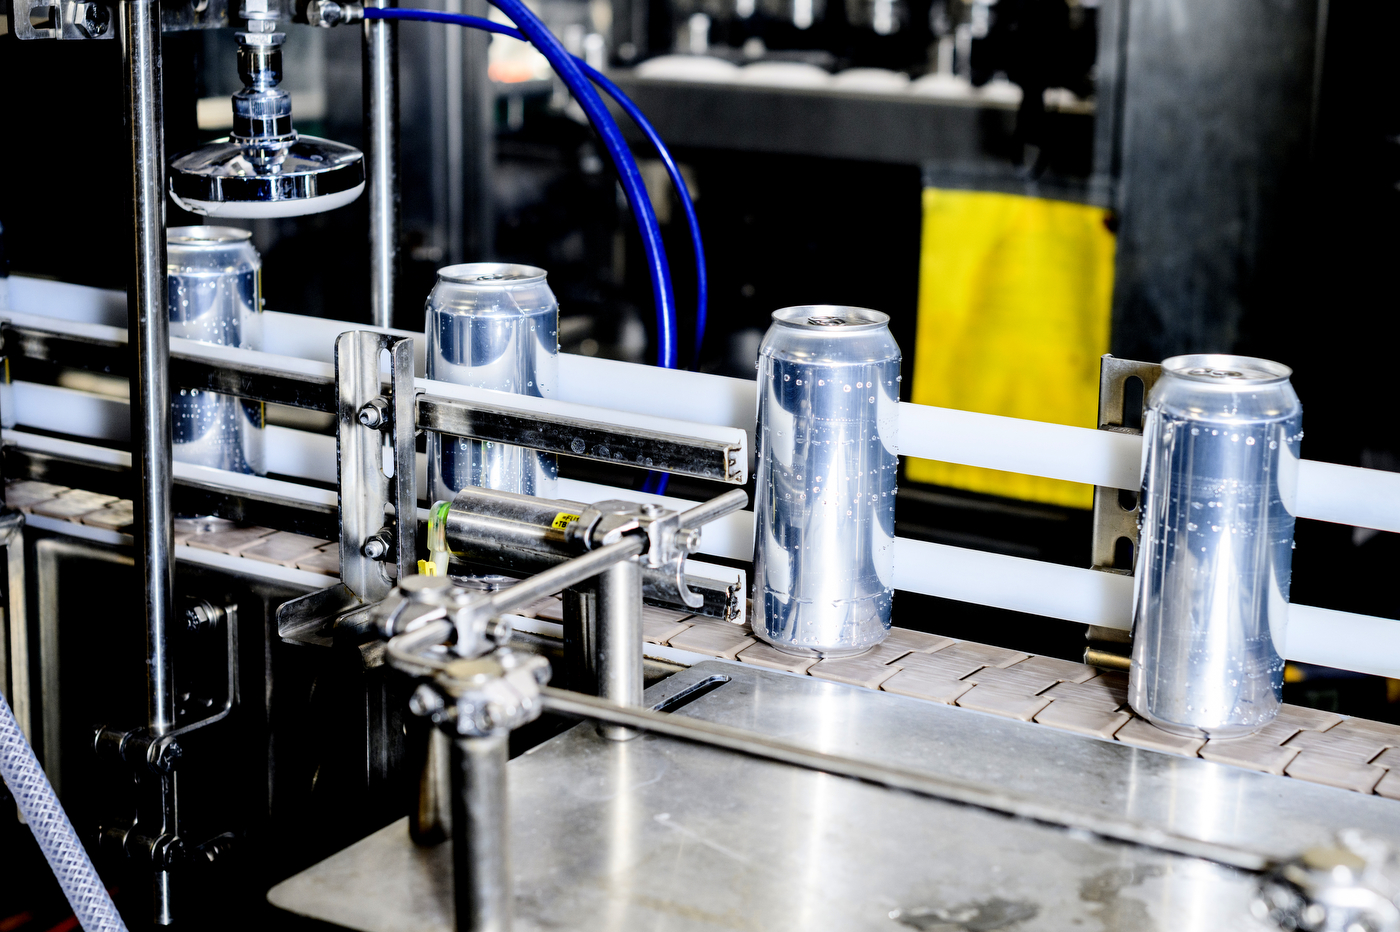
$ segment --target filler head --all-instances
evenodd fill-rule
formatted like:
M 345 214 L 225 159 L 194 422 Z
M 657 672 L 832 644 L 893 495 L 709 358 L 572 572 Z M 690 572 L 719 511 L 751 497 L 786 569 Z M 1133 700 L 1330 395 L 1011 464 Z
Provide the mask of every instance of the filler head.
M 265 31 L 272 24 L 259 21 L 249 26 L 264 28 L 238 34 L 238 65 L 245 87 L 233 95 L 234 129 L 229 137 L 172 159 L 169 172 L 171 198 L 184 209 L 197 214 L 227 218 L 277 218 L 325 212 L 349 203 L 357 198 L 365 186 L 363 153 L 353 147 L 314 137 L 298 135 L 292 127 L 290 95 L 280 87 L 282 33 Z

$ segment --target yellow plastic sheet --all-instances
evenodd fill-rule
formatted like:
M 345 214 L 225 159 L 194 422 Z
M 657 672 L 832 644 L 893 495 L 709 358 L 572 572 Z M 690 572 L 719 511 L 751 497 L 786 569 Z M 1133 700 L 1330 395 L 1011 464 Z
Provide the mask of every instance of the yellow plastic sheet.
M 911 396 L 914 403 L 1087 427 L 1096 425 L 1099 357 L 1108 351 L 1115 239 L 1106 226 L 1104 208 L 1008 194 L 926 188 L 923 193 L 923 223 L 916 354 Z M 1092 505 L 1092 486 L 935 461 L 911 459 L 906 464 L 907 479 L 1019 499 L 1086 508 Z

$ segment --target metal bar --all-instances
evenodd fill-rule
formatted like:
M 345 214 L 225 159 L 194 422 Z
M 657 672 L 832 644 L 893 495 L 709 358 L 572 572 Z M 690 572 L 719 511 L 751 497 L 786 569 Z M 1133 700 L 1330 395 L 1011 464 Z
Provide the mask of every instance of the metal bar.
M 398 100 L 397 25 L 394 21 L 366 19 L 363 23 L 363 66 L 365 145 L 368 174 L 366 191 L 369 213 L 371 319 L 376 326 L 387 327 L 392 325 L 395 293 L 399 269 Z M 382 8 L 393 5 L 389 0 L 367 0 L 366 6 Z
M 1271 859 L 1260 853 L 1183 836 L 1135 821 L 1064 808 L 1033 797 L 955 779 L 817 751 L 744 730 L 689 717 L 680 717 L 638 708 L 623 708 L 604 700 L 550 687 L 541 687 L 541 699 L 544 709 L 558 714 L 642 730 L 784 764 L 844 777 L 950 802 L 965 804 L 1186 856 L 1200 858 L 1255 872 L 1267 868 Z
M 737 462 L 738 450 L 736 444 L 632 427 L 620 428 L 601 422 L 561 415 L 522 417 L 520 411 L 504 405 L 463 401 L 426 394 L 418 396 L 416 421 L 421 428 L 455 436 L 517 445 L 552 453 L 727 482 L 743 482 L 744 467 Z
M 723 494 L 682 512 L 679 516 L 679 526 L 684 529 L 696 529 L 727 515 L 743 510 L 748 504 L 748 494 L 745 490 L 737 489 Z
M 125 114 L 130 140 L 133 181 L 134 265 L 130 288 L 130 342 L 136 349 L 135 418 L 139 445 L 138 550 L 143 567 L 148 657 L 148 725 L 154 734 L 165 733 L 174 723 L 174 692 L 168 640 L 169 617 L 173 606 L 173 565 L 171 557 L 173 522 L 171 503 L 172 469 L 169 370 L 169 327 L 167 306 L 165 201 L 160 20 L 155 0 L 124 0 L 118 5 L 123 65 Z
M 640 564 L 635 560 L 626 560 L 609 568 L 598 577 L 598 607 L 597 668 L 600 698 L 620 706 L 639 706 L 642 700 L 643 684 L 642 655 L 642 576 Z M 624 741 L 637 737 L 639 733 L 633 729 L 610 724 L 601 724 L 598 729 L 605 738 L 615 741 Z
M 33 739 L 29 666 L 28 628 L 23 527 L 18 526 L 11 531 L 5 543 L 7 580 L 6 601 L 6 617 L 8 624 L 8 649 L 9 691 L 7 695 L 18 725 L 27 738 Z
M 507 824 L 507 793 L 508 735 L 485 737 L 457 737 L 452 744 L 452 784 L 453 888 L 457 932 L 510 932 L 512 897 Z
M 336 375 L 338 396 L 337 433 L 341 574 L 344 585 L 363 601 L 380 601 L 393 588 L 383 563 L 367 554 L 366 543 L 384 528 L 389 497 L 389 480 L 383 470 L 383 433 L 360 422 L 360 412 L 369 403 L 381 398 L 380 355 L 385 343 L 382 335 L 372 331 L 348 331 L 337 338 Z
M 541 598 L 553 595 L 591 579 L 612 566 L 642 553 L 647 542 L 642 536 L 628 536 L 617 542 L 587 553 L 530 577 L 506 589 L 497 591 L 490 596 L 492 614 L 496 616 L 517 612 Z
M 389 343 L 392 417 L 388 433 L 392 447 L 394 468 L 393 487 L 395 549 L 398 579 L 403 580 L 416 573 L 418 519 L 417 506 L 414 404 L 414 369 L 413 340 L 405 338 L 380 337 Z

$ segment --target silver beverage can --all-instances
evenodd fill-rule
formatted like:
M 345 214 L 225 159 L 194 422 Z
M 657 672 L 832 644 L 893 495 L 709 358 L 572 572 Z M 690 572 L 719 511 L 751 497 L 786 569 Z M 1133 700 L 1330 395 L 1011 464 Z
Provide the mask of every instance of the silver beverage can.
M 546 271 L 532 266 L 499 263 L 469 263 L 442 268 L 426 304 L 427 378 L 468 386 L 546 398 L 554 395 L 558 374 L 558 304 L 546 281 Z M 515 446 L 428 433 L 429 490 L 434 501 L 449 500 L 463 487 L 471 486 L 553 498 L 558 465 L 554 456 Z
M 806 655 L 840 656 L 860 653 L 884 641 L 891 624 L 897 455 L 898 392 L 901 355 L 883 312 L 840 306 L 804 306 L 778 310 L 759 350 L 757 424 L 758 463 L 755 498 L 755 634 L 779 650 Z
M 171 337 L 247 349 L 261 348 L 261 320 L 260 257 L 251 244 L 251 233 L 235 228 L 211 226 L 170 227 L 167 246 L 168 304 Z M 172 455 L 176 461 L 250 474 L 264 474 L 264 404 L 202 390 L 180 388 L 172 392 Z
M 1129 692 L 1133 710 L 1165 731 L 1193 737 L 1227 738 L 1252 734 L 1273 720 L 1281 704 L 1302 408 L 1289 380 L 1291 369 L 1271 361 L 1241 356 L 1204 354 L 1170 357 L 1150 394 L 1145 422 L 1140 544 L 1135 573 L 1134 633 Z

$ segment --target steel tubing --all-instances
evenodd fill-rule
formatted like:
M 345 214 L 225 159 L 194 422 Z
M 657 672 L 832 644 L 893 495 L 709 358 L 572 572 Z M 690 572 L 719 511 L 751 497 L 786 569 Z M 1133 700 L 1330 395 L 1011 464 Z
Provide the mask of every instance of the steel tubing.
M 681 717 L 640 708 L 624 708 L 606 700 L 551 687 L 541 687 L 541 706 L 549 712 L 640 730 L 810 770 L 817 771 L 950 802 L 959 803 L 1185 856 L 1200 858 L 1251 871 L 1264 870 L 1272 860 L 1261 853 L 1192 838 L 1122 818 L 1066 808 L 1032 796 L 995 789 L 965 781 L 817 751 L 744 730 L 689 717 Z
M 490 597 L 492 617 L 518 611 L 540 599 L 580 584 L 596 576 L 613 566 L 640 554 L 646 546 L 646 539 L 640 536 L 628 536 L 617 542 L 587 553 L 525 579 L 506 589 L 493 593 Z
M 613 565 L 598 577 L 598 596 L 597 672 L 600 698 L 620 706 L 638 706 L 642 703 L 643 683 L 642 654 L 642 572 L 638 560 L 630 559 Z M 605 738 L 615 741 L 631 740 L 639 735 L 635 729 L 601 722 L 598 729 Z
M 741 489 L 735 489 L 682 512 L 679 517 L 680 528 L 700 528 L 709 523 L 727 515 L 744 509 L 748 504 L 748 493 Z
M 370 279 L 371 318 L 374 326 L 392 327 L 394 299 L 399 266 L 398 97 L 397 24 L 393 20 L 367 20 L 363 21 L 363 99 L 367 171 L 366 195 L 369 209 Z M 393 5 L 387 0 L 367 0 L 366 6 L 383 7 Z
M 133 174 L 132 213 L 134 228 L 134 266 L 130 286 L 130 343 L 136 348 L 137 404 L 133 412 L 140 451 L 137 465 L 142 526 L 138 537 L 144 573 L 148 644 L 148 726 L 158 736 L 174 726 L 174 694 L 168 641 L 173 585 L 171 550 L 173 530 L 171 499 L 173 480 L 169 375 L 169 326 L 167 310 L 165 196 L 162 96 L 160 12 L 154 0 L 124 0 L 119 6 L 124 83 L 124 102 Z
M 506 932 L 510 929 L 512 896 L 507 827 L 507 791 L 508 735 L 484 737 L 455 737 L 452 753 L 452 815 L 454 904 L 457 932 Z

